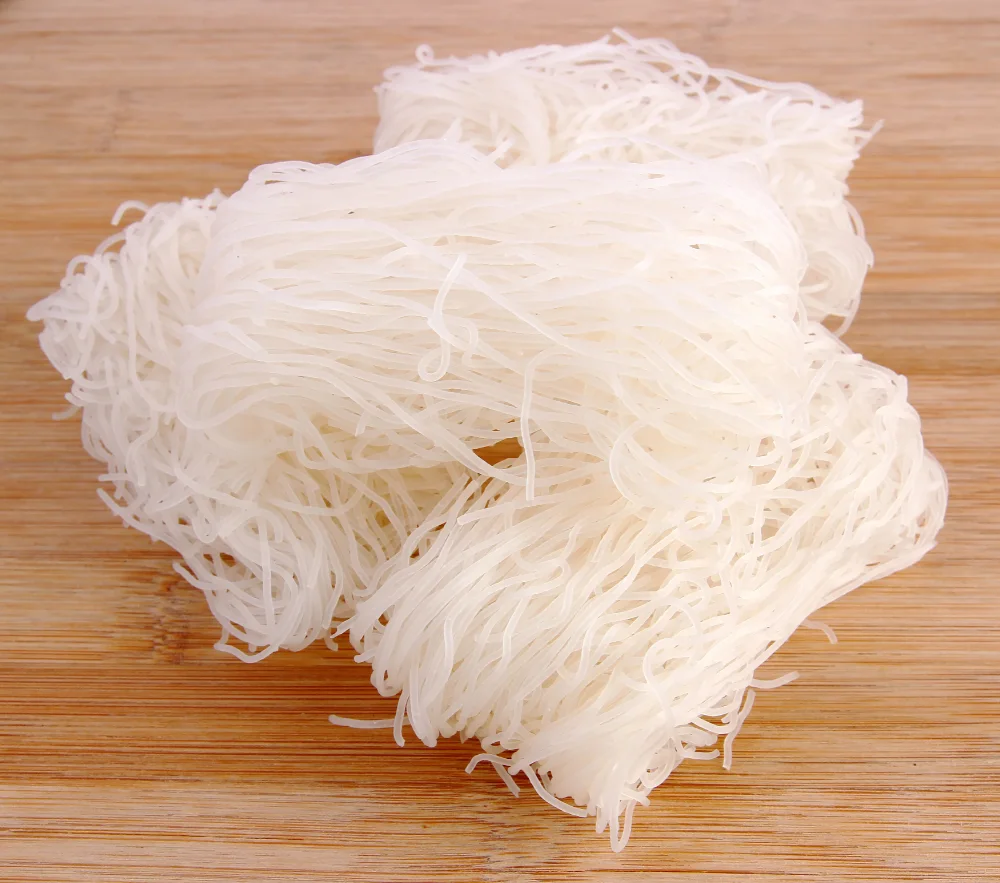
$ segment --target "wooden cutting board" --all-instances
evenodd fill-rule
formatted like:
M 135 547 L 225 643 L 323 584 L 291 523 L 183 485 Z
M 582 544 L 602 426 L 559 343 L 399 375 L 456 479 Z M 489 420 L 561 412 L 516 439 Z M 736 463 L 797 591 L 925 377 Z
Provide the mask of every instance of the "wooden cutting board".
M 0 823 L 0 879 L 16 881 L 692 881 L 1000 880 L 1000 99 L 1000 6 L 993 0 L 706 0 L 698 2 L 567 0 L 367 0 L 172 0 L 168 2 L 11 0 L 0 2 Z M 373 87 L 386 65 L 406 61 L 420 41 L 460 53 L 595 38 L 617 23 L 640 35 L 662 35 L 718 64 L 776 79 L 806 79 L 837 95 L 865 97 L 869 118 L 887 121 L 851 180 L 878 259 L 850 342 L 867 356 L 908 374 L 930 447 L 944 462 L 953 485 L 949 519 L 939 546 L 919 567 L 853 593 L 822 614 L 841 637 L 835 648 L 813 631 L 795 637 L 769 670 L 803 672 L 797 684 L 761 696 L 738 741 L 731 774 L 712 764 L 685 765 L 638 814 L 632 843 L 617 857 L 589 823 L 557 813 L 532 796 L 514 800 L 491 773 L 462 773 L 471 745 L 397 748 L 387 733 L 334 729 L 325 715 L 385 716 L 388 711 L 349 656 L 315 649 L 248 666 L 211 649 L 217 631 L 199 594 L 173 575 L 171 553 L 117 523 L 94 496 L 98 467 L 81 452 L 78 421 L 52 422 L 65 388 L 41 354 L 23 312 L 57 285 L 67 259 L 98 244 L 119 201 L 168 199 L 237 187 L 251 166 L 272 159 L 339 160 L 368 151 L 375 119 Z

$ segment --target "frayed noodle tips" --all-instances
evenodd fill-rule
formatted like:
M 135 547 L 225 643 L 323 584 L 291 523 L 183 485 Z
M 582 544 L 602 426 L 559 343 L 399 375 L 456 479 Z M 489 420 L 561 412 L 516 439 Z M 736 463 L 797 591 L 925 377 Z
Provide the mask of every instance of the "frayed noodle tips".
M 73 260 L 59 290 L 31 310 L 47 357 L 72 384 L 69 405 L 81 411 L 85 449 L 106 465 L 102 498 L 126 522 L 179 551 L 179 571 L 204 593 L 224 632 L 219 647 L 247 661 L 343 636 L 397 710 L 391 721 L 329 717 L 336 725 L 390 729 L 400 745 L 410 732 L 429 746 L 454 735 L 479 741 L 468 771 L 486 763 L 516 795 L 520 781 L 562 812 L 592 817 L 617 851 L 628 841 L 635 811 L 683 760 L 719 758 L 727 769 L 757 692 L 790 682 L 756 673 L 800 625 L 833 632 L 810 617 L 855 587 L 914 563 L 931 548 L 945 515 L 945 473 L 925 449 L 904 378 L 851 352 L 822 320 L 851 318 L 870 256 L 843 183 L 863 140 L 859 105 L 836 102 L 804 85 L 766 83 L 711 69 L 662 41 L 622 40 L 438 62 L 423 50 L 417 67 L 392 70 L 381 90 L 380 153 L 334 166 L 294 162 L 259 167 L 236 194 L 155 205 L 125 204 L 140 216 L 91 255 Z

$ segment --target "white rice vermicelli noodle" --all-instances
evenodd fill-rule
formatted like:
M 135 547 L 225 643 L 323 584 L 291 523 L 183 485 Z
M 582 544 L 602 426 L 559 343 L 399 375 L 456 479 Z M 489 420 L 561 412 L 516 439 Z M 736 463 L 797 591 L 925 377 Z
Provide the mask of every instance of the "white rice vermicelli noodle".
M 416 65 L 390 68 L 378 90 L 380 121 L 375 140 L 376 152 L 413 140 L 440 138 L 466 141 L 503 164 L 542 164 L 583 158 L 643 162 L 671 157 L 751 156 L 765 166 L 771 191 L 800 232 L 809 255 L 809 273 L 803 281 L 802 296 L 812 319 L 832 319 L 844 331 L 857 311 L 863 280 L 872 259 L 858 215 L 846 200 L 848 174 L 871 133 L 862 128 L 862 102 L 837 100 L 806 84 L 770 82 L 712 66 L 660 39 L 635 39 L 620 31 L 592 43 L 567 46 L 551 45 L 465 58 L 435 58 L 429 46 L 418 49 Z
M 345 629 L 374 671 L 373 681 L 384 695 L 399 695 L 398 725 L 405 718 L 425 744 L 456 733 L 481 740 L 487 760 L 527 774 L 541 795 L 569 800 L 597 818 L 598 830 L 610 825 L 613 848 L 623 847 L 633 808 L 686 757 L 709 757 L 717 735 L 726 733 L 725 764 L 730 762 L 731 741 L 751 702 L 754 672 L 813 611 L 860 585 L 916 562 L 932 545 L 945 513 L 946 483 L 940 465 L 922 449 L 918 418 L 905 399 L 905 383 L 892 372 L 858 359 L 817 330 L 806 420 L 784 437 L 735 432 L 729 442 L 734 461 L 726 474 L 700 483 L 701 505 L 648 507 L 627 499 L 603 469 L 580 470 L 530 503 L 517 483 L 490 482 L 426 524 L 410 543 L 421 554 L 409 567 L 385 566 Z M 719 460 L 706 438 L 706 465 L 694 474 L 714 468 Z M 523 461 L 507 467 L 523 474 Z M 432 530 L 433 543 L 419 547 Z
M 84 448 L 105 465 L 112 492 L 99 491 L 102 498 L 126 523 L 175 548 L 184 559 L 179 571 L 204 593 L 224 632 L 219 647 L 245 659 L 259 658 L 279 647 L 298 649 L 326 635 L 341 598 L 377 564 L 393 553 L 462 472 L 451 464 L 428 470 L 388 470 L 361 478 L 291 468 L 279 458 L 268 459 L 267 440 L 249 435 L 242 440 L 265 459 L 249 466 L 236 449 L 212 447 L 199 427 L 192 429 L 179 416 L 186 393 L 179 383 L 182 338 L 192 333 L 190 323 L 201 295 L 197 280 L 221 197 L 217 193 L 205 199 L 153 205 L 125 204 L 119 212 L 138 208 L 144 216 L 107 240 L 94 255 L 71 261 L 60 290 L 34 307 L 28 317 L 45 322 L 40 343 L 53 365 L 74 384 L 67 399 L 82 410 Z M 230 637 L 249 645 L 249 652 L 226 642 Z
M 752 168 L 689 163 L 574 165 L 501 169 L 463 145 L 426 142 L 337 166 L 282 164 L 260 167 L 221 211 L 200 283 L 210 293 L 200 300 L 183 363 L 183 422 L 206 427 L 232 451 L 248 433 L 243 421 L 261 418 L 291 452 L 319 441 L 302 435 L 320 423 L 325 467 L 355 474 L 456 461 L 473 471 L 500 477 L 475 451 L 515 435 L 529 451 L 536 435 L 566 452 L 607 458 L 625 430 L 642 422 L 653 432 L 660 412 L 666 424 L 738 416 L 753 401 L 757 420 L 780 428 L 797 398 L 793 378 L 803 345 L 797 290 L 806 259 L 794 231 L 755 179 Z M 787 376 L 775 376 L 769 361 L 781 357 Z M 251 446 L 246 455 L 256 463 L 260 450 Z

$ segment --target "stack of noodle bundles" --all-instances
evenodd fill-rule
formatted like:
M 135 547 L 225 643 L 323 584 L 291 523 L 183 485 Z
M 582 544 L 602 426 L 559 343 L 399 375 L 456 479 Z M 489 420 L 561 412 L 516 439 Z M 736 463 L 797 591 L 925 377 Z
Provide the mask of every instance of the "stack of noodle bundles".
M 72 262 L 60 290 L 32 309 L 45 352 L 72 384 L 88 452 L 108 465 L 106 502 L 127 522 L 180 551 L 184 576 L 204 592 L 224 631 L 220 646 L 247 660 L 347 633 L 381 694 L 397 696 L 396 739 L 406 722 L 427 745 L 454 734 L 473 737 L 508 785 L 522 772 L 544 800 L 610 829 L 613 848 L 625 846 L 634 808 L 685 758 L 710 757 L 721 734 L 725 766 L 753 699 L 754 672 L 812 612 L 859 585 L 917 561 L 931 546 L 943 520 L 947 482 L 925 450 L 903 378 L 854 354 L 819 320 L 851 319 L 870 254 L 845 197 L 844 179 L 862 141 L 860 111 L 801 86 L 775 86 L 715 70 L 661 42 L 626 40 L 437 63 L 423 52 L 418 67 L 391 71 L 382 89 L 381 153 L 335 166 L 283 163 L 257 168 L 237 194 L 154 206 L 94 254 Z M 482 450 L 512 438 L 521 454 L 494 464 Z

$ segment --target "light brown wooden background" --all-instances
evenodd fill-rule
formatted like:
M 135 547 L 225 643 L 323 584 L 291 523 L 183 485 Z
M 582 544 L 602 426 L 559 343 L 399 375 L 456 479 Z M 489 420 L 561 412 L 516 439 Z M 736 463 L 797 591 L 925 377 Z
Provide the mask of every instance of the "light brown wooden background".
M 1000 880 L 1000 297 L 1000 7 L 994 0 L 488 0 L 161 0 L 0 0 L 0 753 L 0 879 L 19 881 L 662 881 L 666 882 Z M 851 342 L 867 356 L 908 374 L 930 444 L 953 481 L 949 520 L 938 549 L 915 569 L 854 593 L 823 614 L 842 638 L 836 648 L 812 631 L 793 639 L 771 670 L 800 669 L 801 681 L 760 698 L 738 741 L 733 773 L 712 764 L 686 766 L 656 792 L 623 856 L 614 856 L 590 823 L 562 816 L 529 795 L 514 801 L 492 774 L 461 772 L 472 746 L 396 747 L 387 733 L 346 731 L 328 725 L 326 713 L 383 717 L 387 711 L 347 652 L 284 654 L 250 667 L 210 649 L 216 629 L 200 596 L 171 573 L 171 553 L 117 524 L 94 496 L 97 467 L 80 452 L 77 422 L 51 422 L 65 388 L 38 350 L 24 310 L 56 285 L 67 259 L 98 244 L 118 201 L 170 199 L 238 186 L 250 166 L 273 159 L 339 160 L 368 151 L 376 112 L 371 88 L 386 65 L 406 61 L 420 41 L 456 53 L 595 38 L 617 23 L 641 35 L 663 35 L 712 61 L 771 78 L 806 79 L 838 95 L 865 97 L 870 118 L 887 120 L 851 182 L 878 258 Z

